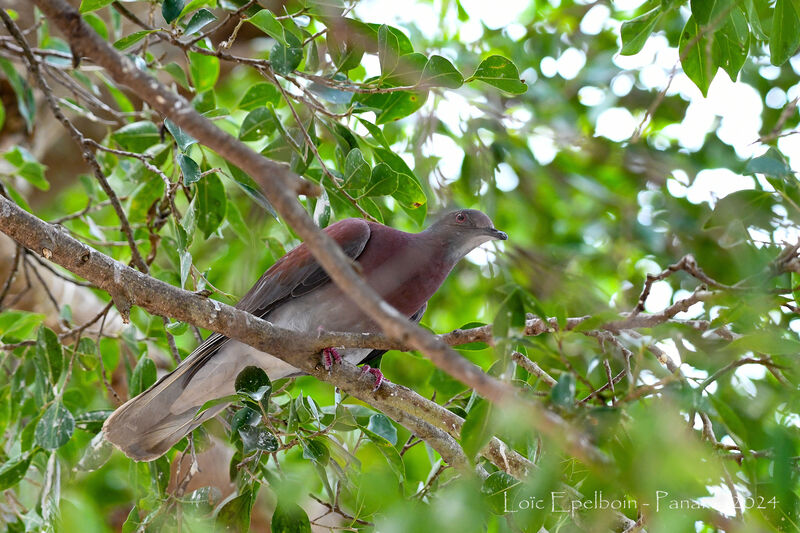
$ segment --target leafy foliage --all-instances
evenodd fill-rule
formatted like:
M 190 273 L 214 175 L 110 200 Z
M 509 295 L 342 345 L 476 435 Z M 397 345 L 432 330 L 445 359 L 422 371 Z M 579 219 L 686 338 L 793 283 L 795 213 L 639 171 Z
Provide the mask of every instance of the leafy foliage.
M 646 1 L 630 12 L 597 2 L 534 2 L 503 28 L 477 19 L 457 0 L 415 3 L 421 18 L 387 24 L 340 0 L 289 0 L 279 10 L 243 0 L 81 1 L 79 10 L 90 28 L 228 133 L 322 188 L 321 196 L 299 198 L 319 226 L 354 215 L 419 232 L 435 212 L 454 205 L 481 208 L 511 237 L 507 243 L 461 263 L 430 303 L 422 324 L 437 332 L 492 326 L 492 338 L 456 346 L 464 357 L 563 419 L 604 456 L 602 465 L 579 455 L 545 422 L 527 413 L 490 404 L 417 353 L 386 352 L 380 365 L 388 380 L 411 388 L 466 420 L 451 440 L 465 454 L 467 468 L 448 466 L 434 448 L 382 413 L 308 376 L 274 382 L 254 366 L 240 373 L 234 394 L 203 406 L 225 410 L 160 459 L 139 465 L 112 451 L 102 440 L 102 423 L 119 401 L 140 394 L 198 345 L 196 328 L 132 309 L 129 325 L 104 307 L 111 297 L 59 270 L 51 273 L 30 250 L 3 249 L 13 261 L 0 272 L 0 490 L 0 517 L 11 530 L 238 530 L 309 531 L 312 525 L 386 531 L 457 531 L 622 530 L 642 512 L 648 531 L 712 531 L 733 520 L 741 530 L 791 529 L 797 522 L 800 443 L 798 379 L 800 270 L 795 243 L 800 216 L 796 147 L 800 5 L 797 0 Z M 118 261 L 136 263 L 132 240 L 153 277 L 231 303 L 297 241 L 250 177 L 192 137 L 90 62 L 73 60 L 69 45 L 28 5 L 17 22 L 42 22 L 26 36 L 64 114 L 92 140 L 97 172 L 66 158 L 69 136 L 50 142 L 48 111 L 37 105 L 39 88 L 14 40 L 4 40 L 0 69 L 9 87 L 1 108 L 3 133 L 17 135 L 3 154 L 2 194 Z M 727 77 L 757 93 L 761 137 L 744 156 L 714 124 L 690 147 L 674 131 L 691 128 L 691 112 Z M 654 55 L 656 45 L 676 62 L 658 87 L 646 81 L 658 64 L 626 71 L 623 56 Z M 528 477 L 510 475 L 503 460 L 483 452 L 494 436 L 537 466 Z M 619 143 L 598 131 L 601 114 L 622 109 L 639 127 Z M 708 170 L 722 170 L 731 184 L 694 199 Z M 639 503 L 618 510 L 587 505 L 602 500 Z M 569 74 L 569 54 L 582 56 L 581 67 Z M 547 320 L 548 330 L 528 331 L 537 318 Z M 54 288 L 25 299 L 43 283 Z M 595 32 L 589 22 L 606 13 Z M 617 327 L 638 318 L 645 325 Z M 95 177 L 106 177 L 112 196 Z

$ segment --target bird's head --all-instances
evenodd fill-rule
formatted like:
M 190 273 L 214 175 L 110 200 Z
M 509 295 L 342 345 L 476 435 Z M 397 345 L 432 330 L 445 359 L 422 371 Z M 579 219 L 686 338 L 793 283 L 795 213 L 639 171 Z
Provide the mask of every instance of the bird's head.
M 456 211 L 448 212 L 431 225 L 428 231 L 447 247 L 448 252 L 459 259 L 475 248 L 490 240 L 504 240 L 508 238 L 507 234 L 495 228 L 490 218 L 482 212 L 474 209 L 461 209 Z

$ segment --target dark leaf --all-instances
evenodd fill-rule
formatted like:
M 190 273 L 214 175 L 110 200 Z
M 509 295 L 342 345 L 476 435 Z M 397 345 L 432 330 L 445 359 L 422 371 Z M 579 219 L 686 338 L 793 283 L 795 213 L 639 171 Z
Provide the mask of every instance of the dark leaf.
M 280 445 L 276 437 L 269 431 L 265 427 L 261 426 L 244 425 L 237 430 L 243 444 L 243 453 L 246 455 L 256 450 L 268 452 L 272 452 L 277 451 Z
M 290 74 L 299 66 L 303 59 L 303 51 L 302 44 L 298 38 L 290 32 L 286 32 L 286 44 L 277 41 L 270 53 L 270 62 L 274 70 L 280 74 Z
M 182 153 L 177 156 L 178 162 L 183 178 L 183 182 L 186 187 L 200 180 L 200 169 L 197 163 L 192 158 L 187 155 Z
M 191 35 L 195 33 L 217 19 L 213 13 L 207 9 L 201 8 L 193 15 L 184 29 L 184 35 Z
M 165 21 L 170 24 L 178 18 L 184 6 L 186 0 L 163 0 L 162 7 L 162 15 Z

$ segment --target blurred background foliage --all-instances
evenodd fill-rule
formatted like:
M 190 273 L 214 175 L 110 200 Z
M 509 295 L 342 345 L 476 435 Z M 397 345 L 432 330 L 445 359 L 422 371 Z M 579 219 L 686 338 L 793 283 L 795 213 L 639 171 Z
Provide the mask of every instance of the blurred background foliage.
M 309 377 L 243 391 L 238 407 L 194 435 L 200 472 L 182 484 L 193 457 L 184 441 L 162 460 L 136 465 L 95 438 L 108 411 L 173 367 L 169 336 L 183 358 L 206 333 L 134 309 L 126 326 L 107 304 L 108 297 L 4 241 L 0 325 L 0 429 L 2 433 L 0 519 L 10 531 L 252 530 L 297 531 L 345 528 L 387 531 L 620 531 L 628 527 L 609 509 L 576 508 L 574 501 L 628 502 L 620 511 L 652 531 L 798 531 L 798 348 L 798 222 L 800 211 L 798 126 L 800 6 L 796 0 L 639 1 L 374 1 L 178 0 L 127 2 L 74 1 L 91 27 L 228 132 L 324 187 L 323 197 L 300 199 L 320 226 L 350 216 L 370 217 L 408 231 L 420 231 L 438 211 L 457 206 L 483 209 L 510 240 L 469 254 L 431 301 L 421 324 L 437 332 L 493 322 L 496 343 L 461 346 L 462 355 L 548 405 L 587 434 L 611 458 L 607 465 L 583 464 L 526 421 L 524 414 L 494 410 L 418 353 L 388 352 L 380 365 L 388 380 L 405 385 L 467 418 L 462 443 L 473 454 L 494 433 L 538 465 L 528 480 L 515 480 L 484 459 L 477 460 L 484 477 L 447 469 L 435 451 L 383 415 Z M 298 243 L 248 176 L 199 144 L 89 62 L 74 66 L 68 45 L 27 1 L 3 4 L 23 30 L 66 114 L 83 133 L 99 143 L 96 158 L 122 205 L 136 242 L 154 277 L 233 304 L 274 261 Z M 3 193 L 17 203 L 122 262 L 133 257 L 119 219 L 67 132 L 56 123 L 23 60 L 20 45 L 7 33 L 1 34 Z M 629 331 L 594 330 L 636 308 L 647 279 L 689 254 L 715 285 L 681 271 L 654 281 L 640 310 L 645 317 L 691 297 L 699 287 L 706 296 L 670 319 Z M 521 328 L 526 313 L 555 320 L 591 316 L 579 329 L 526 337 Z M 558 383 L 554 386 L 510 362 L 512 350 L 528 356 Z M 658 362 L 658 353 L 680 367 L 680 377 Z M 611 375 L 620 376 L 613 390 L 601 390 Z

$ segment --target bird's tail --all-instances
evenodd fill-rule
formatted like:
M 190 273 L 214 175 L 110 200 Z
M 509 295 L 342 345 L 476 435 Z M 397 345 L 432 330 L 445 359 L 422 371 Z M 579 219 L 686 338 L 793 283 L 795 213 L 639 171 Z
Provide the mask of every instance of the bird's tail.
M 225 392 L 216 397 L 214 391 L 205 388 L 208 384 L 200 380 L 192 380 L 193 369 L 200 361 L 195 357 L 194 360 L 187 360 L 171 373 L 166 375 L 150 388 L 119 407 L 105 422 L 103 428 L 105 438 L 132 459 L 139 461 L 149 461 L 158 458 L 190 432 L 225 408 L 227 404 L 216 405 L 203 412 L 200 416 L 196 416 L 203 403 L 189 405 L 196 402 L 183 402 L 180 397 L 188 392 L 192 396 L 196 395 L 195 389 L 203 388 L 205 393 L 199 396 L 208 399 L 225 396 Z
M 298 370 L 287 363 L 270 355 L 258 352 L 247 346 L 214 333 L 204 342 L 172 372 L 163 377 L 147 390 L 122 405 L 104 423 L 103 430 L 107 439 L 129 457 L 139 461 L 148 461 L 158 458 L 194 429 L 227 407 L 228 403 L 218 404 L 197 415 L 200 408 L 208 401 L 234 394 L 236 377 L 247 366 L 253 365 L 261 367 L 274 380 L 299 374 Z

